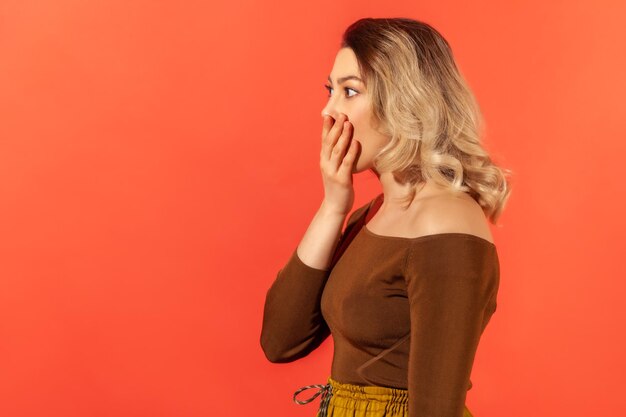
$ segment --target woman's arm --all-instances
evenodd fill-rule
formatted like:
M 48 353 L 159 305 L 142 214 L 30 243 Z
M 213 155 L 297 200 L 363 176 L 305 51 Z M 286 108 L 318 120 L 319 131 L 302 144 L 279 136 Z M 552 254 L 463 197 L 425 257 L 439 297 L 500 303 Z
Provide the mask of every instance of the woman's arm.
M 499 279 L 499 266 L 495 247 L 478 237 L 462 234 L 442 234 L 428 236 L 415 241 L 408 255 L 405 274 L 411 321 L 410 351 L 408 367 L 408 382 L 409 398 L 408 413 L 410 417 L 462 417 L 474 359 L 482 332 L 494 311 Z
M 347 238 L 356 222 L 365 211 L 368 204 L 359 207 L 349 217 L 343 234 L 340 233 L 345 216 L 328 213 L 323 203 L 308 228 L 299 245 L 293 252 L 287 263 L 279 272 L 274 282 L 267 292 L 264 309 L 260 342 L 266 357 L 272 362 L 278 363 L 294 361 L 307 355 L 314 350 L 330 335 L 330 331 L 322 316 L 320 303 L 324 287 L 331 270 L 331 260 L 336 251 L 350 242 Z
M 325 197 L 298 246 L 285 266 L 279 273 L 266 296 L 261 337 L 261 345 L 266 356 L 272 362 L 290 362 L 305 356 L 320 345 L 329 335 L 330 331 L 322 316 L 320 304 L 324 286 L 332 268 L 331 264 L 337 246 L 341 238 L 341 228 L 354 200 L 354 191 L 352 185 L 352 174 L 357 148 L 352 139 L 352 130 L 345 115 L 341 115 L 337 124 L 332 117 L 324 117 L 321 139 L 320 165 L 325 191 Z M 351 219 L 361 210 L 357 210 L 351 215 Z
M 297 254 L 304 264 L 312 268 L 324 270 L 328 270 L 335 249 L 341 235 L 341 231 L 345 218 L 344 214 L 334 212 L 326 207 L 324 202 L 315 215 L 297 248 Z

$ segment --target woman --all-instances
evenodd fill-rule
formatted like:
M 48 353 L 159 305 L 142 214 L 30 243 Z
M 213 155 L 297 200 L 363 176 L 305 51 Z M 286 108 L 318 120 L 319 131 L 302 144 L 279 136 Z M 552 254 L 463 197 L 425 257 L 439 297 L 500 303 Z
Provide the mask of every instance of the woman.
M 335 347 L 328 384 L 302 387 L 293 395 L 296 402 L 303 405 L 322 393 L 319 416 L 472 417 L 464 402 L 471 385 L 470 375 L 480 336 L 494 312 L 499 281 L 499 261 L 487 219 L 496 222 L 509 196 L 508 170 L 496 166 L 480 144 L 480 111 L 470 90 L 457 69 L 449 45 L 437 31 L 426 23 L 404 18 L 384 19 L 365 18 L 357 21 L 347 28 L 328 80 L 329 100 L 322 112 L 323 122 L 320 162 L 326 196 L 302 239 L 266 294 L 260 343 L 270 362 L 292 362 L 311 353 L 332 333 Z M 369 203 L 356 209 L 342 226 L 355 201 L 351 174 L 371 170 L 380 181 L 383 192 Z M 317 386 L 319 392 L 307 401 L 296 400 L 297 393 Z

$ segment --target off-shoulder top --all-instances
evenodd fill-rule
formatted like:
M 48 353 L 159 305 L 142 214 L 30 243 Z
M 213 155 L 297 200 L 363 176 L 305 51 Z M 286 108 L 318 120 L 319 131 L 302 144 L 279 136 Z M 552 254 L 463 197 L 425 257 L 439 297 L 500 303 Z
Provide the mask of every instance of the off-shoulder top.
M 352 212 L 341 235 L 330 270 L 316 269 L 303 263 L 295 249 L 267 292 L 264 309 L 260 343 L 266 357 L 276 363 L 292 362 L 309 354 L 331 334 L 334 341 L 334 351 L 330 375 L 335 381 L 359 385 L 374 385 L 408 390 L 408 417 L 462 417 L 467 392 L 472 386 L 470 375 L 480 338 L 495 309 L 499 282 L 499 262 L 495 244 L 479 236 L 465 233 L 441 233 L 411 238 L 379 235 L 367 229 L 367 221 L 376 211 L 369 209 L 382 195 Z

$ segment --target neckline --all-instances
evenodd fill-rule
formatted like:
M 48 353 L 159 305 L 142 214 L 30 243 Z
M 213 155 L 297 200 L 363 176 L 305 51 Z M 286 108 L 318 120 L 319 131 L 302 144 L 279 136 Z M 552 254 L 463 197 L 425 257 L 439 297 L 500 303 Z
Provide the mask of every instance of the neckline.
M 373 232 L 367 227 L 367 224 L 364 224 L 362 228 L 365 232 L 368 235 L 376 238 L 393 240 L 408 241 L 412 242 L 430 240 L 442 237 L 459 237 L 473 239 L 484 243 L 491 247 L 495 247 L 495 243 L 488 240 L 477 235 L 461 232 L 447 232 L 424 235 L 413 237 L 392 236 L 380 235 Z
M 477 235 L 463 232 L 447 232 L 424 235 L 413 237 L 391 236 L 382 235 L 372 232 L 367 226 L 367 221 L 370 216 L 370 211 L 376 202 L 380 201 L 385 194 L 381 193 L 371 201 L 364 215 L 364 222 L 362 228 L 366 234 L 372 237 L 382 239 L 394 240 L 414 242 L 421 241 L 425 241 L 442 237 L 459 237 L 477 240 L 486 244 L 491 247 L 495 248 L 495 243 Z M 376 207 L 379 208 L 380 204 Z

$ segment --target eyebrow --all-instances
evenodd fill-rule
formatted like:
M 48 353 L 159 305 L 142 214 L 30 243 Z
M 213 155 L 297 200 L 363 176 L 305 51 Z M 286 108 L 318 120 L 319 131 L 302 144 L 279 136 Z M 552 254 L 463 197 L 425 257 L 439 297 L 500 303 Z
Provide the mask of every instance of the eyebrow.
M 363 80 L 358 77 L 354 75 L 350 75 L 348 76 L 342 77 L 337 80 L 338 84 L 342 84 L 344 82 L 348 80 L 356 80 L 362 83 L 363 83 Z M 328 79 L 328 80 L 332 85 L 332 81 L 329 74 Z

